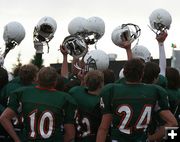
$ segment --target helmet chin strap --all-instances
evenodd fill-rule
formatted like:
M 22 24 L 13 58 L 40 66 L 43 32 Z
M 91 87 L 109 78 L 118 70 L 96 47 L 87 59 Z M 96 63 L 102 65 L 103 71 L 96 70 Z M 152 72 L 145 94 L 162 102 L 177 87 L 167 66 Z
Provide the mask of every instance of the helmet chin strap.
M 4 59 L 9 52 L 11 50 L 17 45 L 19 44 L 13 40 L 11 41 L 7 43 L 6 43 L 5 47 L 5 51 L 4 51 L 3 55 Z

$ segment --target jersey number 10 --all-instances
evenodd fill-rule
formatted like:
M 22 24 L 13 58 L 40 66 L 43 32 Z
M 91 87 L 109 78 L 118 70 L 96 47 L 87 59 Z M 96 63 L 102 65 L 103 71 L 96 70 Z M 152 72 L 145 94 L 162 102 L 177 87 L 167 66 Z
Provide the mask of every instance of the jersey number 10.
M 52 135 L 54 122 L 53 115 L 52 113 L 47 111 L 43 112 L 42 113 L 38 119 L 38 121 L 36 117 L 37 111 L 36 109 L 35 111 L 31 112 L 29 116 L 30 128 L 29 136 L 32 140 L 33 137 L 33 139 L 36 138 L 37 132 L 42 138 L 46 139 L 50 137 Z M 36 125 L 36 122 L 38 122 L 38 125 Z M 36 129 L 38 128 L 38 130 L 36 133 Z

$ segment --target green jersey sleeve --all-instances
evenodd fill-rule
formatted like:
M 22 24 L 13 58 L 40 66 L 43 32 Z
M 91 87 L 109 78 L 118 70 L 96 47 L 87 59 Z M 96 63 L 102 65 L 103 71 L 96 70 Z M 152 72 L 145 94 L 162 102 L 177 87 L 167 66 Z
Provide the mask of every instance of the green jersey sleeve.
M 20 98 L 21 94 L 20 96 L 21 92 L 19 91 L 15 91 L 11 93 L 8 99 L 7 106 L 8 107 L 10 108 L 17 113 L 19 112 L 17 111 L 19 106 L 20 101 L 19 103 Z
M 111 94 L 112 95 L 113 88 L 113 84 L 109 84 L 105 86 L 102 90 L 100 94 L 101 98 L 100 99 L 100 106 L 102 109 L 102 114 L 108 114 L 112 112 L 111 109 L 111 103 L 110 103 L 112 98 Z
M 65 118 L 64 119 L 64 123 L 70 123 L 74 124 L 75 120 L 74 122 L 77 108 L 77 104 L 73 98 L 68 94 L 66 96 L 66 102 L 64 108 Z
M 156 86 L 158 93 L 156 94 L 158 94 L 157 98 L 157 102 L 155 107 L 155 111 L 158 112 L 160 111 L 169 109 L 170 105 L 169 107 L 169 101 L 167 91 L 163 88 L 159 86 L 155 85 L 153 86 Z
M 160 74 L 158 80 L 156 84 L 164 88 L 166 88 L 167 84 L 167 78 L 165 76 L 161 75 Z

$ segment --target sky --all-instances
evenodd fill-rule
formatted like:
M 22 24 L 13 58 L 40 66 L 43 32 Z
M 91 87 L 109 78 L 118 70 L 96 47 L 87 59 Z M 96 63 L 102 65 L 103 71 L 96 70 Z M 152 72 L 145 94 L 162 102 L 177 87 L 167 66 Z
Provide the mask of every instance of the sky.
M 43 57 L 44 61 L 44 65 L 47 66 L 51 63 L 62 63 L 62 55 L 58 50 L 60 45 L 65 37 L 69 35 L 68 30 L 68 25 L 71 20 L 76 17 L 81 17 L 88 18 L 94 16 L 99 17 L 104 20 L 105 24 L 105 33 L 103 37 L 98 41 L 97 45 L 97 49 L 104 50 L 107 54 L 114 53 L 118 55 L 117 60 L 123 60 L 127 59 L 125 50 L 121 48 L 114 45 L 111 39 L 111 34 L 114 28 L 122 24 L 129 23 L 133 23 L 137 25 L 141 28 L 141 34 L 139 38 L 139 45 L 142 45 L 148 48 L 154 58 L 158 58 L 159 55 L 158 50 L 158 46 L 157 42 L 155 38 L 155 34 L 148 28 L 149 22 L 149 17 L 152 11 L 156 9 L 161 8 L 165 9 L 171 14 L 172 18 L 172 22 L 170 30 L 168 32 L 168 36 L 165 42 L 166 57 L 169 58 L 172 56 L 172 51 L 171 44 L 173 43 L 177 45 L 178 50 L 180 47 L 180 39 L 179 41 L 180 33 L 180 10 L 179 5 L 177 0 L 152 0 L 148 1 L 142 0 L 88 0 L 0 0 L 0 47 L 4 50 L 5 44 L 3 37 L 4 26 L 10 22 L 16 21 L 22 24 L 25 29 L 26 33 L 25 37 L 21 44 L 9 52 L 5 59 L 4 65 L 8 70 L 12 69 L 14 64 L 17 64 L 17 58 L 20 53 L 20 59 L 23 64 L 29 63 L 35 53 L 35 50 L 33 46 L 33 30 L 36 25 L 41 18 L 45 16 L 49 16 L 56 20 L 57 24 L 57 29 L 54 35 L 54 37 L 49 43 L 50 48 L 50 52 L 47 54 L 47 48 L 48 47 L 44 46 L 44 52 Z M 93 45 L 90 49 L 91 50 L 95 49 Z M 73 59 L 70 56 L 69 60 Z

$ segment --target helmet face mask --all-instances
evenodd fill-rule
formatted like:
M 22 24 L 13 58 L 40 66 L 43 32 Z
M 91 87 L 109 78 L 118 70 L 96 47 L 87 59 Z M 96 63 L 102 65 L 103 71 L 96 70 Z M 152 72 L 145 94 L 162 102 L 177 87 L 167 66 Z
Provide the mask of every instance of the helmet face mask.
M 62 44 L 66 49 L 68 51 L 69 55 L 70 55 L 76 58 L 79 58 L 83 56 L 87 53 L 88 49 L 84 39 L 82 36 L 78 35 L 69 35 L 71 36 L 67 36 L 64 40 Z
M 85 64 L 85 71 L 88 72 L 92 70 L 97 70 L 96 60 L 94 59 L 90 56 L 87 60 L 87 62 Z

